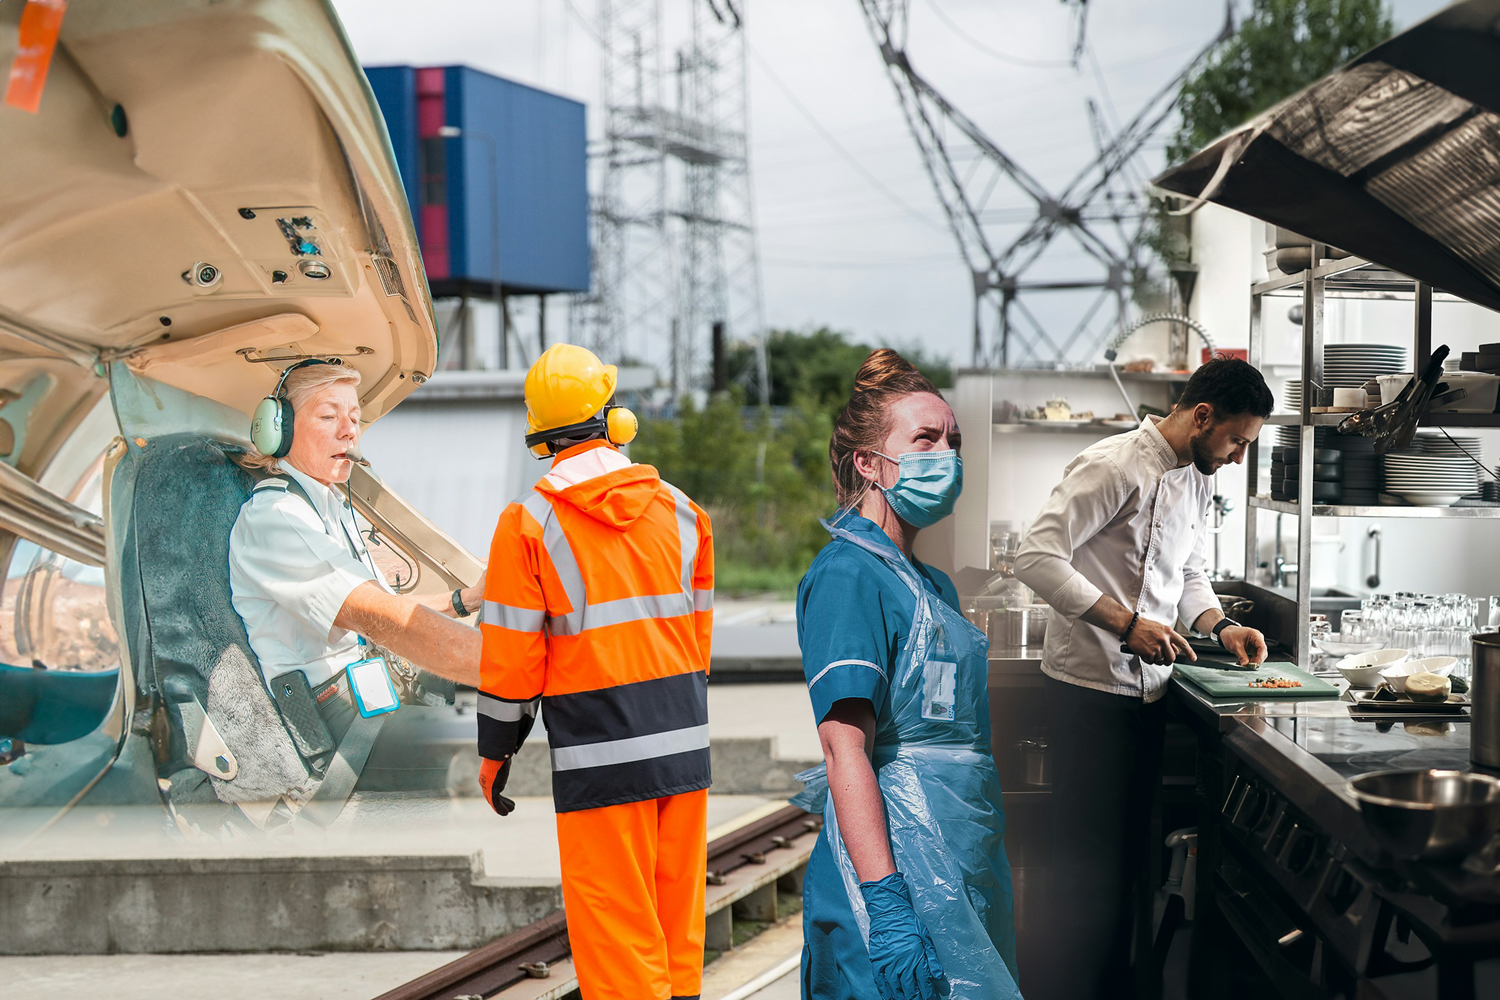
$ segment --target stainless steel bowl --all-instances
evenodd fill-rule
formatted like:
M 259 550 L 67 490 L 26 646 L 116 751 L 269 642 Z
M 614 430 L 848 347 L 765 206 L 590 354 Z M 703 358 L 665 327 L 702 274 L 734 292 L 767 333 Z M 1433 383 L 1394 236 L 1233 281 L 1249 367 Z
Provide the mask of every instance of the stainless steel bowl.
M 1478 773 L 1431 769 L 1415 769 L 1379 772 L 1363 775 L 1348 782 L 1348 790 L 1358 802 L 1365 822 L 1380 843 L 1395 856 L 1406 858 L 1462 857 L 1480 846 L 1500 828 L 1500 779 Z

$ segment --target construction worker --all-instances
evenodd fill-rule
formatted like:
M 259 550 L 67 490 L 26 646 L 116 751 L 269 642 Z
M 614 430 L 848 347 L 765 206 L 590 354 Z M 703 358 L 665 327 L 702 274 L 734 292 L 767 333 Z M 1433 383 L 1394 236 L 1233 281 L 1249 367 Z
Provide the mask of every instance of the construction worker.
M 553 458 L 549 474 L 503 511 L 494 535 L 484 596 L 479 720 L 480 784 L 495 811 L 506 816 L 515 804 L 502 794 L 513 754 L 521 748 L 540 708 L 544 712 L 551 755 L 564 899 L 573 956 L 584 1000 L 662 1000 L 698 997 L 702 977 L 706 859 L 706 805 L 710 774 L 706 687 L 712 627 L 713 559 L 709 517 L 651 466 L 634 464 L 617 449 L 636 436 L 636 416 L 613 403 L 618 372 L 581 347 L 560 343 L 548 349 L 526 375 L 527 445 L 539 458 Z

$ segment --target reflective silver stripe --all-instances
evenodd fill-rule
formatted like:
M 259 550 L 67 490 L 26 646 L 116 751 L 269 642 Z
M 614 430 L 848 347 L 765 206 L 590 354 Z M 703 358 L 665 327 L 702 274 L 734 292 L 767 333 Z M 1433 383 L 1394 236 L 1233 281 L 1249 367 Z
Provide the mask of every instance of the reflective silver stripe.
M 697 527 L 697 518 L 686 495 L 676 488 L 667 484 L 675 499 L 682 562 L 681 573 L 683 593 L 688 594 L 692 592 L 692 579 L 698 544 Z
M 699 612 L 712 610 L 714 605 L 714 590 L 710 589 L 705 590 L 701 589 L 693 589 L 693 610 Z
M 551 752 L 553 771 L 563 771 L 604 766 L 656 758 L 709 748 L 709 726 L 705 725 L 610 741 L 567 747 L 553 748 Z
M 523 716 L 535 717 L 540 703 L 540 698 L 526 702 L 510 702 L 479 692 L 477 709 L 478 713 L 499 722 L 519 722 Z
M 576 635 L 580 631 L 642 620 L 671 618 L 689 615 L 693 610 L 693 606 L 685 594 L 669 594 L 625 598 L 586 606 L 582 614 L 548 618 L 549 627 L 553 635 Z
M 518 501 L 543 527 L 543 544 L 562 585 L 572 611 L 565 615 L 547 617 L 547 624 L 554 634 L 572 635 L 581 629 L 586 602 L 586 591 L 579 565 L 569 542 L 558 522 L 551 504 L 539 492 L 534 491 Z
M 538 632 L 542 630 L 545 618 L 545 611 L 538 609 L 524 609 L 490 601 L 484 601 L 482 622 L 513 630 L 523 632 Z
M 850 665 L 867 667 L 876 671 L 883 679 L 887 679 L 884 670 L 878 665 L 873 662 L 855 659 L 846 659 L 831 663 L 824 667 L 808 684 L 810 689 L 830 671 L 837 667 Z

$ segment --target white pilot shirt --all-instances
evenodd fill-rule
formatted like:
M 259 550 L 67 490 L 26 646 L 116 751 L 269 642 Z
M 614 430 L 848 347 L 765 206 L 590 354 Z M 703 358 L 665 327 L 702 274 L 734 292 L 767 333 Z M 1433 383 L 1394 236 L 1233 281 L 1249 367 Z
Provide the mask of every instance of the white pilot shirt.
M 317 512 L 297 493 L 271 488 L 258 489 L 242 507 L 230 535 L 229 564 L 233 606 L 246 625 L 250 646 L 257 656 L 266 682 L 290 670 L 301 669 L 312 687 L 328 681 L 349 664 L 364 657 L 356 633 L 335 627 L 334 621 L 348 595 L 361 584 L 373 580 L 390 589 L 375 568 L 344 497 L 283 462 L 283 476 L 295 479 L 319 508 Z M 351 551 L 351 543 L 360 554 L 358 559 Z

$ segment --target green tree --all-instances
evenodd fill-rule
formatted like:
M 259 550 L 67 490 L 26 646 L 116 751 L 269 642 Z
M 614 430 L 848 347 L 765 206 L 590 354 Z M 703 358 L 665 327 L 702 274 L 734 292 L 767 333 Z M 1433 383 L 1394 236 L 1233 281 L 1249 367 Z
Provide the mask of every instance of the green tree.
M 863 343 L 851 342 L 847 334 L 822 327 L 807 332 L 779 330 L 771 332 L 766 343 L 767 362 L 771 387 L 771 406 L 792 406 L 797 399 L 808 399 L 823 407 L 836 402 L 835 411 L 849 398 L 857 370 L 873 348 Z M 954 383 L 949 361 L 928 354 L 914 345 L 896 345 L 896 349 L 939 387 L 950 387 Z M 745 371 L 755 364 L 753 344 L 739 343 L 732 346 L 728 360 L 731 372 Z
M 1180 106 L 1181 123 L 1168 149 L 1168 162 L 1179 163 L 1219 137 L 1390 37 L 1395 27 L 1385 0 L 1253 0 L 1252 10 L 1237 30 L 1182 86 Z

